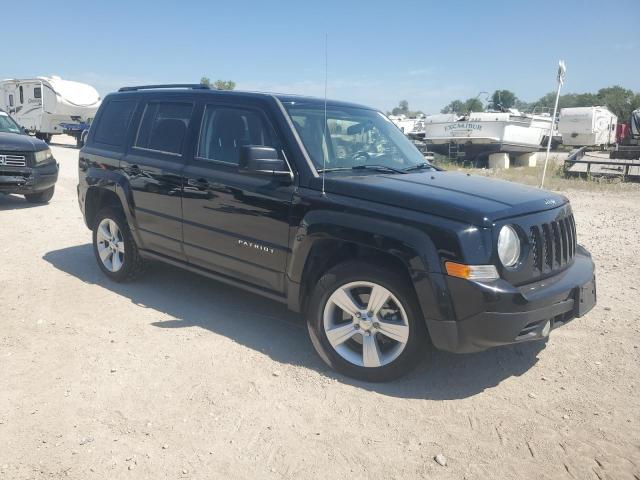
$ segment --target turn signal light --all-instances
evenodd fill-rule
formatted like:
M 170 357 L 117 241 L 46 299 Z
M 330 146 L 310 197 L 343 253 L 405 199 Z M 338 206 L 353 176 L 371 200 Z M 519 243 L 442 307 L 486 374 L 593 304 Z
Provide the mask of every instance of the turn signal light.
M 469 280 L 494 280 L 499 278 L 498 272 L 494 265 L 468 265 L 447 261 L 445 264 L 446 271 L 448 275 Z

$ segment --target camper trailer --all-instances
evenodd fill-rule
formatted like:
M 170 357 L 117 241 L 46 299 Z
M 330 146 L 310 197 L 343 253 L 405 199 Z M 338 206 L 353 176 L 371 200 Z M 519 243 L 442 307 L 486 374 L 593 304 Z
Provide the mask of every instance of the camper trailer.
M 59 77 L 53 76 L 28 79 L 11 79 L 0 81 L 0 107 L 9 113 L 19 125 L 25 128 L 37 137 L 46 141 L 50 141 L 52 135 L 65 133 L 74 136 L 80 145 L 82 132 L 87 129 L 100 103 L 100 97 L 97 91 L 89 85 L 72 81 L 64 80 Z
M 571 146 L 588 146 L 605 147 L 615 143 L 616 139 L 617 117 L 605 107 L 601 106 L 595 106 L 593 107 L 585 107 L 565 108 L 561 109 L 558 126 L 558 130 L 562 136 L 562 140 L 563 144 Z

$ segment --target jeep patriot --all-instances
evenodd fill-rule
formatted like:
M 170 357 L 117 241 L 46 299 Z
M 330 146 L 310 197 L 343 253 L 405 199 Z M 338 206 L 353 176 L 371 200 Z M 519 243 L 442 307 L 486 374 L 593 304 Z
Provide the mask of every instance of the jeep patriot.
M 443 171 L 429 163 L 393 123 L 377 110 L 349 103 L 286 95 L 212 90 L 202 85 L 160 85 L 124 88 L 104 98 L 79 157 L 78 199 L 85 223 L 93 233 L 93 247 L 99 268 L 113 281 L 129 281 L 139 274 L 148 260 L 166 262 L 283 303 L 306 317 L 312 344 L 326 363 L 346 375 L 373 382 L 395 379 L 416 364 L 427 347 L 455 352 L 474 352 L 496 346 L 534 340 L 544 341 L 552 330 L 589 311 L 596 302 L 594 264 L 589 253 L 579 243 L 571 205 L 564 195 L 464 173 Z

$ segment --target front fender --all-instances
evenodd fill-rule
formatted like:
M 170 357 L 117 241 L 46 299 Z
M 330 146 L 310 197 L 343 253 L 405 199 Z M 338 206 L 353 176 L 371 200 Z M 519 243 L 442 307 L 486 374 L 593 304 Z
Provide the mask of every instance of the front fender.
M 414 287 L 425 318 L 437 320 L 454 318 L 448 291 L 442 275 L 438 252 L 432 240 L 427 233 L 407 224 L 401 224 L 368 216 L 325 210 L 315 210 L 307 213 L 297 227 L 292 244 L 291 258 L 287 270 L 287 276 L 290 283 L 299 288 L 303 281 L 303 272 L 310 253 L 317 243 L 328 240 L 335 240 L 375 249 L 383 253 L 390 254 L 400 260 L 406 268 Z M 292 297 L 298 299 L 299 292 L 293 292 Z

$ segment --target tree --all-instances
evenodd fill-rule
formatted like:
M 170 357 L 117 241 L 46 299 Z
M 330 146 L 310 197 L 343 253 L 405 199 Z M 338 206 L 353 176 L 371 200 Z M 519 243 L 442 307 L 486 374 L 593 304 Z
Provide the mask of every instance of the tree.
M 393 115 L 405 115 L 406 117 L 413 118 L 420 114 L 424 113 L 420 110 L 414 111 L 410 111 L 408 101 L 404 100 L 401 100 L 398 105 L 398 107 L 393 108 L 390 114 Z
M 214 87 L 219 90 L 234 90 L 236 85 L 237 84 L 233 81 L 229 80 L 216 80 L 215 84 L 214 82 Z
M 465 101 L 464 106 L 464 111 L 458 113 L 478 112 L 482 112 L 484 111 L 484 107 L 481 101 L 477 98 L 470 98 Z
M 227 80 L 217 80 L 212 84 L 209 77 L 202 76 L 200 80 L 200 84 L 204 85 L 220 90 L 234 90 L 236 85 L 235 81 Z
M 496 109 L 508 109 L 513 107 L 516 105 L 517 99 L 516 95 L 512 92 L 508 90 L 495 90 L 491 98 L 491 102 L 492 108 Z
M 626 121 L 628 120 L 633 109 L 632 104 L 634 100 L 635 96 L 633 91 L 617 85 L 616 86 L 600 89 L 597 94 L 598 101 L 603 105 L 604 105 L 622 121 Z
M 407 115 L 408 117 L 409 110 L 409 106 L 407 101 L 405 100 L 401 100 L 398 105 L 398 107 L 393 108 L 392 112 L 390 112 L 394 115 Z
M 448 113 L 465 114 L 471 112 L 480 112 L 485 111 L 482 102 L 477 98 L 470 98 L 463 102 L 459 100 L 455 100 L 451 102 L 441 110 L 441 113 Z
M 455 100 L 451 102 L 441 110 L 441 113 L 445 114 L 450 113 L 459 113 L 463 112 L 464 108 L 464 103 L 459 100 Z

